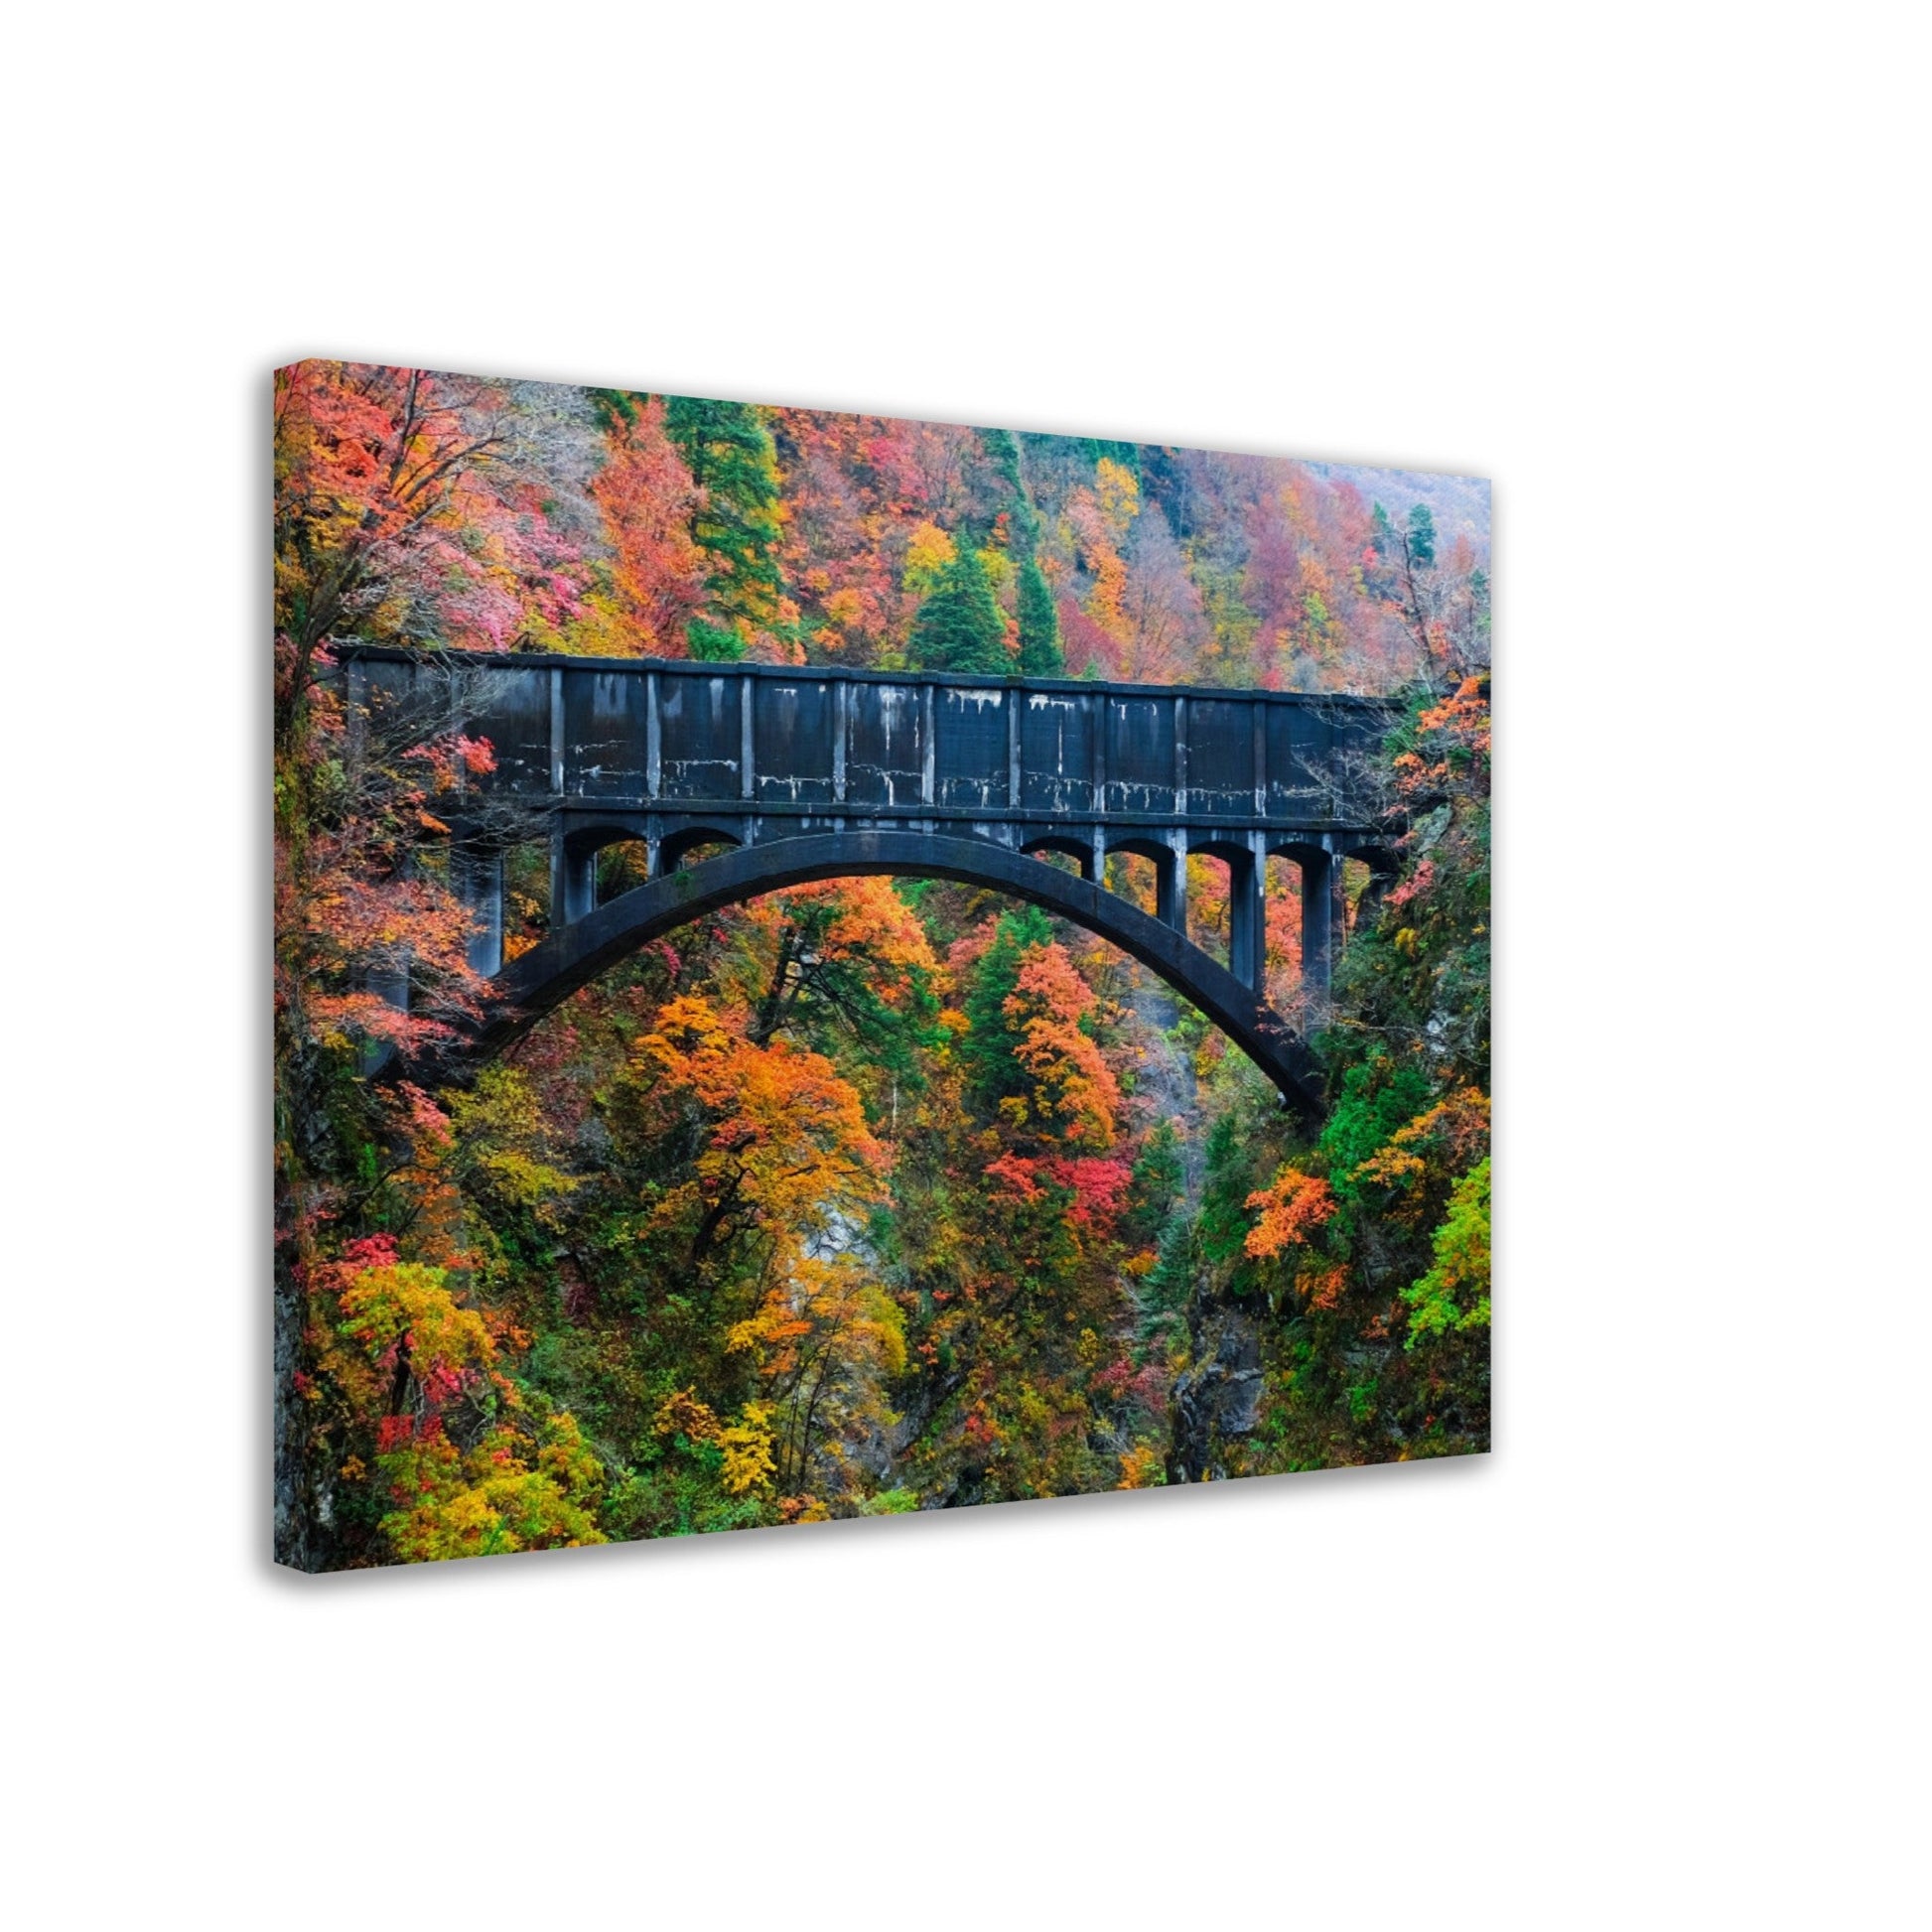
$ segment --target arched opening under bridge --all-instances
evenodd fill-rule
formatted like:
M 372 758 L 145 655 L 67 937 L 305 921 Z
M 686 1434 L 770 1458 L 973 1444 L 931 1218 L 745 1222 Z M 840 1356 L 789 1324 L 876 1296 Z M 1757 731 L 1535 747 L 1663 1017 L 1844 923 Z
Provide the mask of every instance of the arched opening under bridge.
M 1178 930 L 1095 881 L 985 841 L 926 833 L 858 829 L 738 847 L 675 870 L 666 867 L 645 883 L 590 908 L 503 966 L 493 979 L 489 1015 L 464 1047 L 444 1050 L 436 1071 L 459 1075 L 465 1062 L 489 1058 L 523 1036 L 540 1019 L 572 994 L 657 937 L 727 905 L 820 879 L 879 875 L 943 879 L 981 886 L 1027 899 L 1112 942 L 1159 976 L 1224 1032 L 1273 1082 L 1291 1107 L 1312 1122 L 1325 1106 L 1318 1070 L 1300 1035 L 1261 996 Z

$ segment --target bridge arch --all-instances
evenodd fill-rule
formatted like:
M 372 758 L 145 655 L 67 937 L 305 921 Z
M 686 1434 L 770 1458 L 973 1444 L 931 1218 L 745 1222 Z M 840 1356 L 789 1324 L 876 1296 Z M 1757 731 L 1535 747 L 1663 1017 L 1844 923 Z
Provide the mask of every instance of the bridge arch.
M 1041 852 L 1052 853 L 1073 859 L 1079 867 L 1081 878 L 1090 880 L 1095 877 L 1095 851 L 1093 841 L 1075 835 L 1042 828 L 1026 827 L 1022 829 L 1017 849 L 1025 856 L 1031 857 Z
M 513 1043 L 570 995 L 655 938 L 725 906 L 771 892 L 828 878 L 884 875 L 954 880 L 1007 893 L 1068 919 L 1119 946 L 1196 1006 L 1250 1057 L 1305 1119 L 1317 1120 L 1324 1106 L 1319 1072 L 1301 1037 L 1246 985 L 1173 926 L 1148 915 L 1101 885 L 987 841 L 922 832 L 860 829 L 792 837 L 739 848 L 689 867 L 664 873 L 575 919 L 508 964 L 495 979 L 493 1008 L 459 1058 L 490 1057 Z
M 739 825 L 700 822 L 686 822 L 660 840 L 654 873 L 670 874 L 683 868 L 691 852 L 712 845 L 723 845 L 736 849 L 743 847 L 744 841 Z

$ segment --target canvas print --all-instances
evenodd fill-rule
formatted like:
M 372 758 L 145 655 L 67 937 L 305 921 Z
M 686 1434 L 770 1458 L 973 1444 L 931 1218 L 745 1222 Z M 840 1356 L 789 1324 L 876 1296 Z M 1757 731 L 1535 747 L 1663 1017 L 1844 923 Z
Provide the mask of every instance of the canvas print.
M 275 1549 L 294 1567 L 334 1571 L 1482 1452 L 1489 1431 L 1489 487 L 1466 477 L 316 359 L 279 372 L 274 403 Z

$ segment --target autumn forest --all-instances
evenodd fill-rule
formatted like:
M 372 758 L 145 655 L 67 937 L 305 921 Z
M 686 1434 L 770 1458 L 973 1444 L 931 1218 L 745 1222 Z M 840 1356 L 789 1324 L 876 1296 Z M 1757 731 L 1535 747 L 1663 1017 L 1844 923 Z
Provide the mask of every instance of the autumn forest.
M 1487 486 L 1467 479 L 779 407 L 310 360 L 280 372 L 275 395 L 276 1551 L 283 1563 L 326 1571 L 1476 1452 L 1489 1434 L 1489 531 Z M 1293 863 L 1268 860 L 1266 996 L 1310 1042 L 1326 1104 L 1303 1119 L 1237 1047 L 1155 974 L 1076 923 L 955 879 L 834 878 L 731 904 L 638 948 L 462 1078 L 425 1073 L 485 998 L 446 849 L 453 798 L 491 770 L 500 748 L 461 730 L 390 729 L 358 712 L 342 664 L 348 646 L 834 666 L 1380 696 L 1391 728 L 1349 780 L 1396 862 L 1386 878 L 1353 864 L 1331 990 L 1305 983 Z M 514 959 L 553 929 L 549 849 L 535 826 L 504 834 L 502 953 Z M 1229 874 L 1203 855 L 1186 861 L 1186 932 L 1215 959 L 1230 956 Z M 599 903 L 645 881 L 641 852 L 617 844 L 597 856 Z M 1117 853 L 1103 883 L 1152 911 L 1153 866 Z

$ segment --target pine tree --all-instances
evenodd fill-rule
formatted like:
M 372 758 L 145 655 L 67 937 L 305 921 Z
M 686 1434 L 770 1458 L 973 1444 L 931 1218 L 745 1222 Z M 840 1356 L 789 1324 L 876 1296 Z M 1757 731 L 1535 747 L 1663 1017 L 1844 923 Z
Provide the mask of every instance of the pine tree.
M 1037 563 L 1030 556 L 1021 564 L 1018 575 L 1017 612 L 1019 630 L 1019 671 L 1026 676 L 1063 677 L 1065 669 L 1057 612 L 1051 592 Z
M 1411 564 L 1419 569 L 1433 566 L 1436 560 L 1436 532 L 1432 513 L 1427 505 L 1419 502 L 1412 507 L 1408 519 L 1408 545 Z
M 1142 446 L 1134 443 L 1106 439 L 1078 438 L 1077 446 L 1089 464 L 1097 466 L 1102 459 L 1111 460 L 1134 475 L 1138 483 L 1141 472 Z
M 915 668 L 999 675 L 1010 672 L 1013 666 L 1006 647 L 1005 624 L 977 550 L 962 536 L 955 557 L 919 611 L 913 624 L 909 653 Z
M 665 431 L 683 456 L 700 494 L 690 533 L 708 560 L 706 611 L 689 621 L 691 655 L 713 659 L 742 658 L 758 633 L 773 629 L 779 621 L 780 576 L 778 565 L 780 482 L 772 440 L 758 411 L 749 404 L 673 396 L 666 401 Z
M 994 467 L 1016 499 L 1024 498 L 1025 493 L 1021 471 L 1018 445 L 1012 433 L 1003 429 L 981 429 L 979 433 L 984 447 Z
M 982 429 L 978 432 L 989 459 L 1008 490 L 1007 514 L 1012 549 L 1016 557 L 1031 557 L 1038 540 L 1039 518 L 1027 492 L 1022 470 L 1019 444 L 1011 432 L 1000 429 Z
M 1377 500 L 1372 509 L 1370 545 L 1379 559 L 1386 560 L 1392 556 L 1396 548 L 1392 527 L 1386 508 Z
M 1026 1092 L 1028 1077 L 1015 1055 L 1016 1040 L 1004 1005 L 1017 989 L 1020 971 L 1028 953 L 1052 941 L 1052 926 L 1043 911 L 1029 902 L 1000 915 L 993 940 L 979 960 L 963 1005 L 970 1027 L 957 1047 L 970 1086 L 990 1112 L 1001 1099 Z

